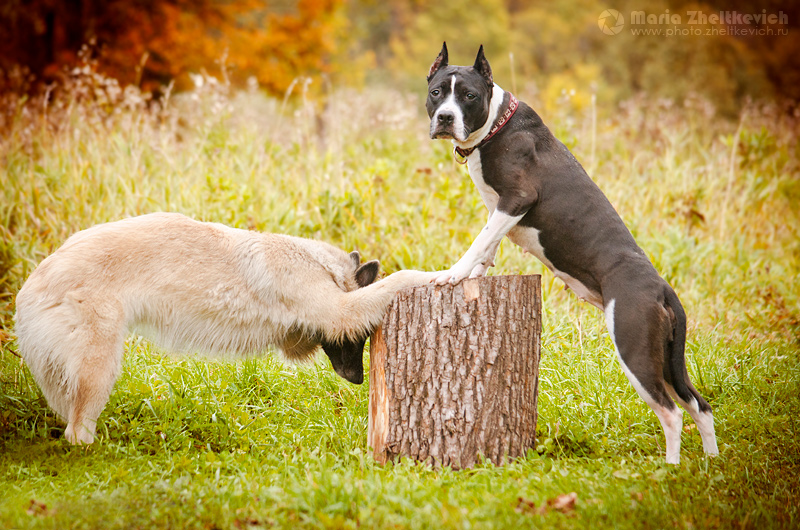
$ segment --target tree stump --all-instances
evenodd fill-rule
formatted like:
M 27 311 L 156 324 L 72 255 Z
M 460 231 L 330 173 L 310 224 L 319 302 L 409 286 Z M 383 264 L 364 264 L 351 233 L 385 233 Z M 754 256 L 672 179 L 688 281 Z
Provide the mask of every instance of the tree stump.
M 399 292 L 370 341 L 369 406 L 368 444 L 380 464 L 402 455 L 440 466 L 462 469 L 474 466 L 480 453 L 497 465 L 503 465 L 507 459 L 520 456 L 535 445 L 541 325 L 541 296 L 540 275 L 498 276 L 466 280 L 455 286 L 423 286 Z

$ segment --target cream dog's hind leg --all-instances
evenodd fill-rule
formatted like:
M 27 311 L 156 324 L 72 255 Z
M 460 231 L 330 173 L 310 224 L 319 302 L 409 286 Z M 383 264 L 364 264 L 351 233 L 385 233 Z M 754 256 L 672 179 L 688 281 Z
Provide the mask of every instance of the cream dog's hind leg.
M 74 302 L 81 308 L 92 308 L 87 311 L 81 311 L 84 320 L 64 339 L 60 356 L 63 364 L 66 404 L 66 418 L 68 423 L 65 432 L 66 439 L 73 444 L 88 444 L 93 443 L 97 420 L 108 400 L 121 370 L 124 344 L 124 336 L 126 331 L 121 308 L 112 302 L 99 303 L 81 300 Z

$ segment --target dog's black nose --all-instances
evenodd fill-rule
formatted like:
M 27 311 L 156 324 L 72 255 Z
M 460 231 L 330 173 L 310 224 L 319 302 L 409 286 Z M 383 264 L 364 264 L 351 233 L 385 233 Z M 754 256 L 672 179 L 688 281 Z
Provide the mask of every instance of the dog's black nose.
M 443 112 L 438 115 L 437 120 L 439 125 L 444 126 L 452 125 L 454 122 L 454 114 L 447 112 Z

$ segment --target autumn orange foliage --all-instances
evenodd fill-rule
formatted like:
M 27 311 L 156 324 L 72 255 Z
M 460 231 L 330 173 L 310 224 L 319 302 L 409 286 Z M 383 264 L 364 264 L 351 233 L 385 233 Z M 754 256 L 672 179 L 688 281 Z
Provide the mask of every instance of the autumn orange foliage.
M 68 67 L 88 58 L 101 74 L 154 93 L 173 82 L 177 91 L 191 86 L 190 73 L 206 73 L 237 88 L 256 84 L 274 95 L 284 95 L 293 82 L 314 97 L 337 85 L 356 86 L 384 82 L 409 91 L 425 91 L 424 75 L 444 39 L 448 42 L 453 61 L 467 63 L 482 43 L 491 58 L 495 79 L 507 88 L 538 95 L 545 111 L 568 103 L 581 111 L 596 101 L 622 101 L 641 94 L 680 101 L 698 94 L 710 100 L 719 112 L 734 118 L 746 97 L 800 99 L 800 6 L 751 0 L 622 0 L 613 6 L 626 14 L 628 23 L 619 34 L 608 35 L 598 26 L 599 16 L 610 7 L 605 0 L 561 0 L 556 3 L 509 0 L 470 0 L 462 2 L 427 2 L 423 0 L 0 0 L 0 91 L 24 92 L 29 75 L 17 75 L 13 65 L 22 65 L 47 85 Z M 641 34 L 639 30 L 665 30 L 660 24 L 635 25 L 629 17 L 634 10 L 654 14 L 670 12 L 684 22 L 673 27 L 693 35 L 667 37 L 659 34 Z M 778 23 L 690 23 L 689 13 L 716 13 L 720 11 L 774 15 Z
M 330 54 L 335 50 L 336 13 L 343 0 L 302 0 L 282 9 L 257 0 L 138 0 L 76 0 L 60 2 L 34 0 L 24 3 L 12 3 L 0 15 L 11 31 L 12 38 L 0 41 L 0 67 L 7 67 L 13 62 L 27 65 L 37 74 L 46 78 L 57 74 L 61 67 L 77 61 L 79 47 L 90 42 L 93 54 L 104 71 L 124 84 L 134 83 L 149 91 L 174 80 L 180 89 L 191 83 L 188 74 L 206 69 L 215 63 L 227 75 L 242 83 L 252 77 L 272 93 L 281 93 L 300 75 L 311 76 L 329 72 L 331 68 Z

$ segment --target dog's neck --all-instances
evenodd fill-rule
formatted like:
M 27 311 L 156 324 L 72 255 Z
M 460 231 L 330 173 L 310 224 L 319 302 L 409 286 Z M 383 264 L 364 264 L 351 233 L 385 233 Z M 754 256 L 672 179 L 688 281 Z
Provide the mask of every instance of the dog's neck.
M 497 119 L 504 100 L 505 92 L 499 85 L 494 84 L 490 100 L 489 111 L 486 122 L 481 127 L 470 134 L 466 141 L 462 141 L 452 140 L 455 146 L 465 150 L 477 146 L 489 133 Z

